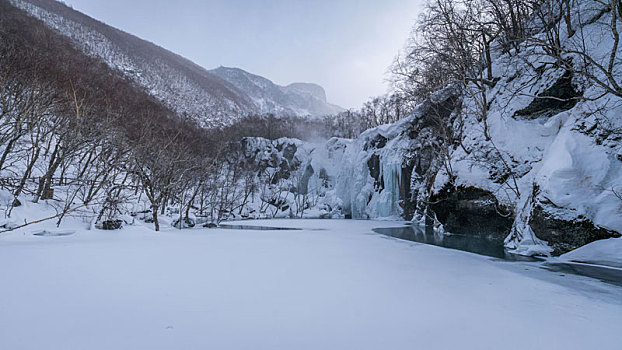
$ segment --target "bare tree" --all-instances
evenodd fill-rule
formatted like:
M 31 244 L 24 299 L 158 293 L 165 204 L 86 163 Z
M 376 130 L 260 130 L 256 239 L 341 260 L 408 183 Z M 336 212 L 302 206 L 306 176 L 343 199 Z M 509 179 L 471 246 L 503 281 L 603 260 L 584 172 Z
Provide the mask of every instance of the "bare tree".
M 590 18 L 584 18 L 579 14 L 575 15 L 576 22 L 573 28 L 570 12 L 571 0 L 547 0 L 534 12 L 544 27 L 544 36 L 531 36 L 527 39 L 530 45 L 540 48 L 548 55 L 555 59 L 557 65 L 575 75 L 581 76 L 599 88 L 602 92 L 594 96 L 586 96 L 585 99 L 598 99 L 609 94 L 622 98 L 622 87 L 619 76 L 620 59 L 619 54 L 622 5 L 619 0 L 593 1 L 589 3 L 595 7 L 595 14 Z M 601 40 L 608 40 L 612 45 L 603 51 L 590 46 L 590 44 Z M 597 32 L 601 37 L 593 37 L 594 32 L 587 33 L 584 27 L 589 24 L 595 24 L 605 30 Z
M 137 176 L 141 183 L 143 191 L 150 203 L 153 223 L 156 231 L 160 230 L 158 215 L 160 208 L 165 206 L 168 197 L 175 192 L 184 181 L 192 168 L 188 150 L 179 144 L 177 135 L 154 135 L 152 125 L 145 123 L 142 129 L 142 135 L 133 146 L 133 173 Z

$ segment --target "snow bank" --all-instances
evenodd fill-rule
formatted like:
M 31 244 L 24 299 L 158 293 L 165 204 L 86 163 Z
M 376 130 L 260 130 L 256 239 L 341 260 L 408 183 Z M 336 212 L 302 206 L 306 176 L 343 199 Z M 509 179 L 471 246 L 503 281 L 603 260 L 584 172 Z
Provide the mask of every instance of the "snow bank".
M 561 255 L 560 259 L 569 261 L 580 262 L 610 266 L 620 268 L 622 268 L 622 238 L 611 238 L 604 240 L 596 241 L 565 254 Z

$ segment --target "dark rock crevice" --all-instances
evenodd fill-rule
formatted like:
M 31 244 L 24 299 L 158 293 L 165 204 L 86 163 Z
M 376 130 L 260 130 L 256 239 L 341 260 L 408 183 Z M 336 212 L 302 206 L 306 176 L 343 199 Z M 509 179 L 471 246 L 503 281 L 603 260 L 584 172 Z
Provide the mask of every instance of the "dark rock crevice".
M 527 119 L 536 119 L 543 116 L 549 117 L 573 108 L 577 103 L 582 94 L 576 90 L 572 82 L 572 73 L 566 70 L 563 75 L 550 87 L 536 96 L 528 106 L 520 110 L 515 112 L 515 116 L 521 117 Z
M 388 139 L 380 134 L 377 134 L 377 135 L 364 145 L 363 148 L 366 151 L 370 149 L 381 149 L 385 147 L 388 141 Z
M 374 178 L 374 188 L 376 192 L 381 192 L 384 188 L 384 180 L 381 175 L 381 167 L 380 158 L 378 154 L 372 154 L 370 158 L 368 159 L 367 163 L 370 175 Z
M 448 184 L 437 194 L 431 197 L 428 209 L 432 211 L 447 232 L 480 236 L 502 240 L 509 234 L 514 220 L 513 211 L 509 208 L 499 203 L 495 196 L 490 192 L 479 188 L 459 186 L 458 187 Z
M 401 171 L 401 179 L 399 195 L 400 200 L 399 204 L 402 210 L 402 217 L 406 220 L 411 220 L 413 217 L 416 210 L 416 203 L 413 199 L 413 195 L 411 185 L 411 179 L 414 168 L 414 162 L 406 160 L 402 166 Z

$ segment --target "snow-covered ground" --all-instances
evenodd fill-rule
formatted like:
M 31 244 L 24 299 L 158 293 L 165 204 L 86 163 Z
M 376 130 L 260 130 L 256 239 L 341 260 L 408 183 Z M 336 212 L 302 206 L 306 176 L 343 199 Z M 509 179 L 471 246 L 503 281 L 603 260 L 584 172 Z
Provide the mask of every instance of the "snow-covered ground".
M 243 223 L 306 228 L 298 231 L 246 231 L 219 229 L 166 230 L 157 233 L 143 226 L 129 226 L 119 231 L 79 230 L 73 235 L 61 237 L 34 237 L 31 229 L 0 234 L 0 349 L 453 349 L 618 349 L 622 343 L 622 288 L 577 276 L 552 273 L 526 263 L 509 263 L 458 251 L 393 239 L 373 233 L 370 229 L 401 224 L 396 222 L 337 220 L 276 220 Z
M 606 265 L 622 269 L 622 238 L 611 238 L 609 239 L 596 241 L 565 254 L 560 257 L 560 260 L 565 261 L 571 261 L 582 262 L 601 265 Z

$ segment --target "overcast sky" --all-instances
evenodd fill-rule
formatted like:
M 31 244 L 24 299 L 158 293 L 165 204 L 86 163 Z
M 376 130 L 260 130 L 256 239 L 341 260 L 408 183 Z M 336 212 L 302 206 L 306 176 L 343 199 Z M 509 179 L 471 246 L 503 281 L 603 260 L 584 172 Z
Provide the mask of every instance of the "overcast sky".
M 181 55 L 208 69 L 220 66 L 237 67 L 265 77 L 281 85 L 302 81 L 318 83 L 326 89 L 329 101 L 347 108 L 357 108 L 370 97 L 386 92 L 386 71 L 399 49 L 403 47 L 420 8 L 420 0 L 225 0 L 65 0 L 73 8 L 108 24 L 150 41 Z

